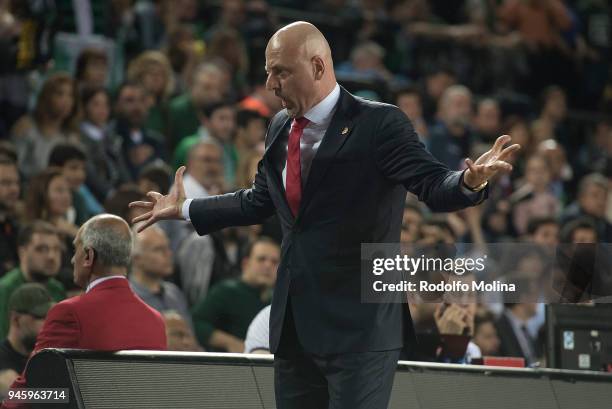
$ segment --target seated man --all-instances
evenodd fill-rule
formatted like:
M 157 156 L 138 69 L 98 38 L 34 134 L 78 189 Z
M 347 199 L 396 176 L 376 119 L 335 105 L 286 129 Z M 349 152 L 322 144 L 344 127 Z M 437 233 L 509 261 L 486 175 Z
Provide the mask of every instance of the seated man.
M 276 273 L 280 257 L 280 246 L 271 239 L 262 237 L 251 243 L 242 262 L 242 275 L 240 279 L 229 279 L 221 282 L 211 288 L 206 297 L 196 304 L 193 310 L 193 318 L 197 336 L 200 343 L 208 349 L 240 353 L 244 351 L 244 340 L 249 325 L 257 313 L 270 302 L 270 293 L 276 279 Z
M 133 232 L 134 242 L 132 268 L 129 280 L 133 290 L 145 303 L 160 312 L 171 310 L 177 311 L 192 329 L 192 321 L 186 299 L 183 293 L 175 284 L 165 280 L 173 275 L 173 256 L 167 236 L 161 228 L 155 226 L 140 233 Z
M 4 338 L 8 334 L 9 324 L 8 301 L 10 296 L 18 287 L 27 282 L 37 282 L 45 286 L 55 301 L 60 301 L 66 298 L 65 287 L 55 278 L 60 271 L 62 256 L 62 240 L 59 233 L 53 225 L 42 221 L 36 221 L 21 228 L 18 237 L 18 243 L 19 265 L 0 279 L 0 338 Z
M 202 352 L 203 348 L 198 343 L 192 330 L 189 325 L 176 311 L 169 310 L 162 313 L 165 322 L 167 342 L 167 350 L 172 351 Z
M 85 289 L 85 294 L 71 298 L 59 303 L 49 310 L 43 327 L 37 338 L 33 354 L 45 348 L 69 348 L 111 351 L 135 349 L 166 350 L 166 338 L 164 322 L 159 312 L 147 305 L 132 292 L 126 277 L 131 255 L 132 241 L 130 228 L 125 221 L 115 215 L 101 214 L 87 221 L 79 230 L 74 241 L 75 251 L 73 259 L 75 283 Z M 11 388 L 24 388 L 27 384 L 24 372 L 13 384 Z M 6 409 L 20 407 L 6 401 L 1 408 Z
M 28 357 L 34 348 L 37 336 L 41 329 L 48 311 L 54 303 L 51 296 L 43 285 L 36 283 L 28 283 L 20 286 L 10 297 L 8 310 L 10 315 L 8 336 L 0 345 L 0 397 L 5 396 L 11 384 L 25 368 Z

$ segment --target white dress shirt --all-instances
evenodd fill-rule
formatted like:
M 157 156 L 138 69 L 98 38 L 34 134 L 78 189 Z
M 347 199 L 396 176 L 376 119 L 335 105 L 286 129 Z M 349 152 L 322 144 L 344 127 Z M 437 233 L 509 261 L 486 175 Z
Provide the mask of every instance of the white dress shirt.
M 188 173 L 184 174 L 183 182 L 186 198 L 190 199 L 202 197 L 208 197 L 209 195 L 205 187 L 200 184 L 195 178 Z
M 300 142 L 301 176 L 302 187 L 304 187 L 308 176 L 313 159 L 320 145 L 335 112 L 340 95 L 340 88 L 337 83 L 333 90 L 320 102 L 303 115 L 309 122 L 303 131 Z M 285 162 L 282 173 L 283 184 L 286 188 L 286 174 L 287 162 Z
M 121 279 L 127 279 L 125 276 L 121 275 L 114 275 L 112 276 L 102 277 L 95 280 L 90 283 L 87 287 L 85 292 L 87 293 L 93 289 L 96 286 L 105 281 L 112 279 L 120 278 Z

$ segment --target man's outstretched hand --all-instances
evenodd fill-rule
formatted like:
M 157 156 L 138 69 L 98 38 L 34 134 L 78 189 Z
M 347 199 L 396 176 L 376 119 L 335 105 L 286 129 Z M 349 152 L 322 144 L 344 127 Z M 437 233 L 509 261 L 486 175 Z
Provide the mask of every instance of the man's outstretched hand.
M 501 135 L 495 142 L 492 148 L 479 157 L 475 162 L 468 158 L 465 161 L 467 169 L 464 175 L 464 184 L 471 188 L 476 188 L 484 183 L 500 171 L 508 172 L 512 171 L 512 166 L 508 161 L 513 154 L 520 149 L 520 145 L 514 144 L 504 148 L 504 146 L 511 141 L 510 135 Z
M 186 169 L 184 165 L 177 169 L 173 186 L 168 194 L 164 196 L 160 193 L 152 191 L 146 194 L 152 201 L 136 201 L 129 204 L 129 208 L 137 208 L 149 211 L 131 220 L 135 224 L 144 221 L 137 229 L 137 233 L 142 231 L 159 220 L 174 219 L 183 219 L 182 210 L 182 206 L 186 198 L 183 182 L 183 175 Z

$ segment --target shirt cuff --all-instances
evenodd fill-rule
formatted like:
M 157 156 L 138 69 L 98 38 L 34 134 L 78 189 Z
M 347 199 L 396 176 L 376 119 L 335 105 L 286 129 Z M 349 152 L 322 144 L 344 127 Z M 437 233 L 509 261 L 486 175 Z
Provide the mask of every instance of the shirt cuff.
M 475 199 L 479 197 L 479 196 L 482 191 L 475 192 L 470 190 L 461 182 L 461 192 L 467 196 L 471 199 Z
M 193 199 L 186 199 L 183 204 L 182 207 L 182 213 L 183 217 L 186 221 L 190 221 L 189 210 L 190 205 Z

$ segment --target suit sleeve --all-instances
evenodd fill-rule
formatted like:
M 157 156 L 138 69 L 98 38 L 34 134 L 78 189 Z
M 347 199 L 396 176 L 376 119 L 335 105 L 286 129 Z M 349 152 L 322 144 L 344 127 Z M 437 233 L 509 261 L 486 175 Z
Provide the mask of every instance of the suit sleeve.
M 266 167 L 263 159 L 258 162 L 257 172 L 252 187 L 248 189 L 242 189 L 232 193 L 204 198 L 193 199 L 189 208 L 189 216 L 194 227 L 199 235 L 204 235 L 231 226 L 240 226 L 260 224 L 274 214 L 275 208 L 269 193 L 266 177 Z M 273 118 L 266 134 L 266 147 L 271 133 Z
M 45 348 L 76 348 L 78 344 L 80 329 L 78 321 L 72 310 L 70 305 L 66 303 L 59 303 L 49 310 L 42 329 L 37 337 L 37 341 L 34 349 L 30 357 L 30 359 L 39 351 Z M 24 388 L 28 385 L 25 375 L 27 369 L 27 365 L 22 374 L 11 384 L 11 389 Z M 9 403 L 5 401 L 1 409 L 18 409 L 27 408 L 23 404 L 13 403 Z
M 378 167 L 385 177 L 393 182 L 401 184 L 409 191 L 416 195 L 434 211 L 439 212 L 448 212 L 479 204 L 487 197 L 488 188 L 477 194 L 467 194 L 462 187 L 463 172 L 450 170 L 431 155 L 420 141 L 409 120 L 397 107 L 387 109 L 382 119 L 374 140 L 375 159 Z

